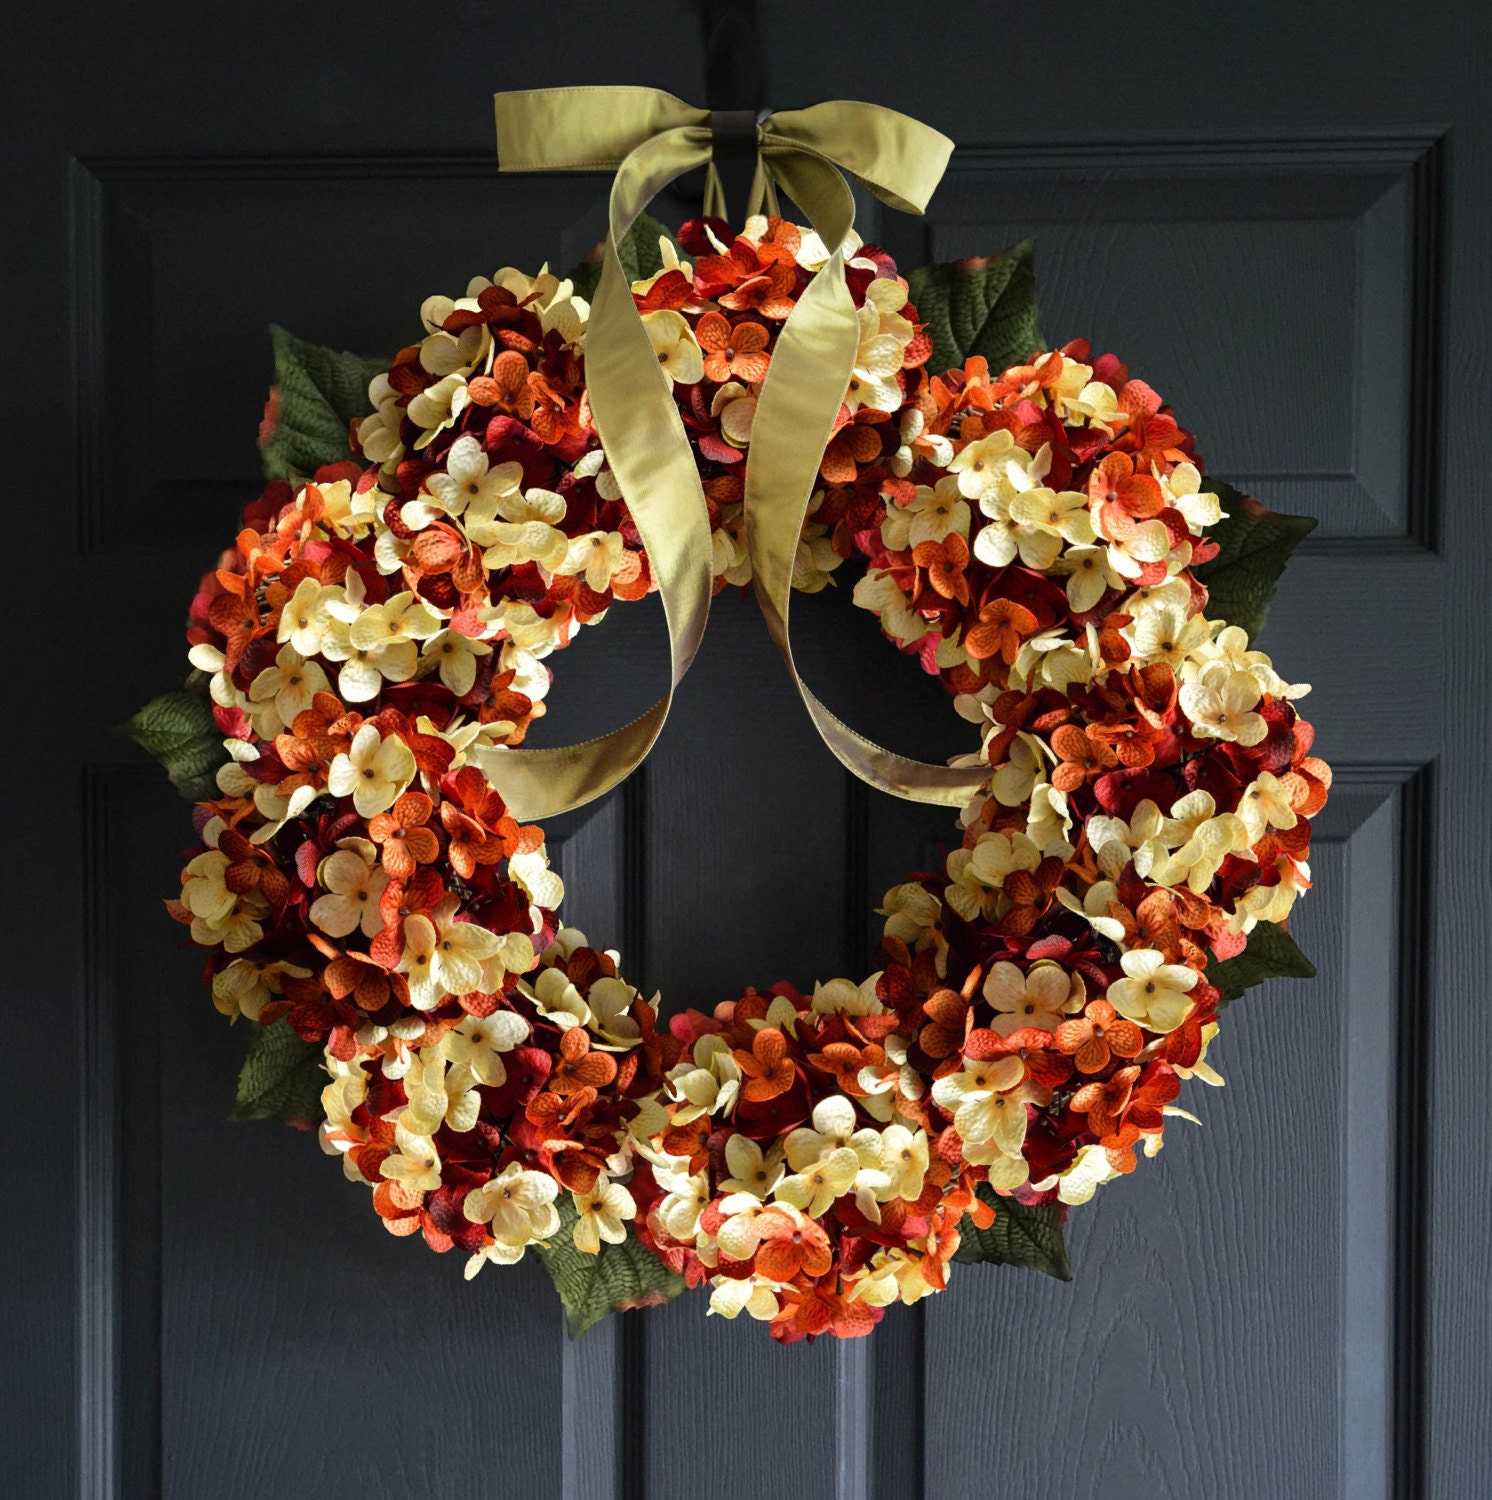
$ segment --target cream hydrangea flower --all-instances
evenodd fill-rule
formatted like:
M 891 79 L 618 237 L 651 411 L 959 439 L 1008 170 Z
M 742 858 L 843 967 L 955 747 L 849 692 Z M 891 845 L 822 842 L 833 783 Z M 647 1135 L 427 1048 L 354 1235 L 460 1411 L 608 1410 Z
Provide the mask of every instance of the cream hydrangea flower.
M 1245 826 L 1250 845 L 1258 843 L 1268 829 L 1290 830 L 1296 826 L 1297 816 L 1291 804 L 1289 793 L 1282 782 L 1271 773 L 1263 772 L 1244 789 L 1236 813 Z
M 900 939 L 916 952 L 936 942 L 942 935 L 938 925 L 942 904 L 936 895 L 917 882 L 904 882 L 888 890 L 877 913 L 886 917 L 883 930 L 886 936 Z
M 448 1069 L 442 1050 L 438 1045 L 412 1053 L 403 1081 L 407 1102 L 398 1122 L 413 1134 L 432 1137 L 444 1124 L 459 1134 L 473 1129 L 480 1112 L 481 1100 L 471 1085 L 473 1081 L 469 1071 L 460 1068 Z
M 323 587 L 316 578 L 308 576 L 300 581 L 290 599 L 282 606 L 277 632 L 277 642 L 288 645 L 303 660 L 319 653 L 327 626 L 332 617 L 328 606 L 345 598 L 343 588 Z
M 587 998 L 591 1014 L 588 1026 L 600 1040 L 599 1045 L 608 1050 L 629 1050 L 639 1043 L 642 1035 L 640 1025 L 630 1012 L 639 991 L 618 977 L 603 976 L 592 983 Z
M 853 413 L 862 406 L 887 413 L 896 411 L 902 403 L 902 391 L 897 375 L 901 367 L 906 343 L 910 343 L 911 333 L 904 342 L 894 333 L 882 331 L 881 311 L 867 293 L 867 301 L 858 309 L 859 340 L 843 404 Z M 887 284 L 873 281 L 872 286 Z
M 405 415 L 422 432 L 413 445 L 416 450 L 423 450 L 441 432 L 453 424 L 471 401 L 465 375 L 453 373 L 446 376 L 414 397 L 405 410 Z
M 736 1261 L 747 1261 L 759 1247 L 769 1208 L 755 1194 L 745 1192 L 727 1194 L 720 1202 L 719 1209 L 723 1219 L 714 1239 L 722 1254 Z
M 620 1244 L 626 1241 L 628 1223 L 637 1215 L 636 1203 L 626 1187 L 611 1182 L 603 1172 L 588 1191 L 580 1192 L 572 1191 L 572 1199 L 578 1216 L 573 1235 L 575 1246 L 587 1254 L 598 1254 L 601 1243 Z
M 854 586 L 853 601 L 858 607 L 880 614 L 882 629 L 905 645 L 922 640 L 930 628 L 928 621 L 911 609 L 908 600 L 889 571 L 868 569 Z
M 429 1135 L 413 1132 L 401 1122 L 395 1122 L 395 1150 L 380 1163 L 379 1170 L 381 1176 L 396 1183 L 408 1193 L 434 1192 L 441 1187 L 441 1162 L 433 1140 Z
M 885 1201 L 900 1199 L 914 1202 L 920 1197 L 929 1167 L 929 1144 L 926 1130 L 918 1129 L 915 1133 L 903 1125 L 894 1122 L 881 1133 L 881 1168 L 887 1178 Z
M 799 1171 L 782 1179 L 774 1188 L 774 1197 L 813 1218 L 819 1217 L 826 1213 L 838 1198 L 852 1191 L 861 1168 L 860 1158 L 853 1149 L 841 1148 L 806 1163 Z
M 559 527 L 568 510 L 564 496 L 535 486 L 520 494 L 516 487 L 489 502 L 477 502 L 466 514 L 465 527 L 469 540 L 484 548 L 483 566 L 493 570 L 533 561 L 554 572 L 566 558 L 571 540 Z
M 1264 652 L 1248 649 L 1248 636 L 1241 627 L 1211 621 L 1209 628 L 1215 633 L 1212 640 L 1197 647 L 1183 666 L 1183 681 L 1194 681 L 1211 662 L 1226 662 L 1234 671 L 1246 672 L 1254 678 L 1261 691 L 1275 697 L 1300 698 L 1310 693 L 1310 684 L 1287 684 L 1276 672 L 1268 655 Z
M 1216 493 L 1201 491 L 1201 476 L 1196 467 L 1187 461 L 1175 465 L 1169 475 L 1156 475 L 1167 494 L 1172 507 L 1181 513 L 1192 532 L 1199 533 L 1224 518 L 1220 498 Z
M 860 1276 L 845 1278 L 852 1297 L 862 1300 L 871 1306 L 886 1306 L 898 1301 L 911 1305 L 941 1289 L 927 1281 L 923 1258 L 900 1247 L 888 1248 L 877 1251 Z
M 1054 1033 L 1067 1016 L 1083 1008 L 1084 994 L 1081 978 L 1050 962 L 1040 962 L 1024 973 L 1013 962 L 1001 961 L 992 965 L 984 981 L 983 996 L 996 1013 L 991 1023 L 991 1028 L 1004 1038 L 1019 1029 L 1030 1027 Z
M 677 311 L 665 309 L 644 313 L 641 319 L 661 370 L 674 383 L 688 385 L 694 384 L 703 378 L 704 368 L 703 354 L 686 319 Z
M 1210 638 L 1209 624 L 1200 614 L 1189 616 L 1185 606 L 1169 603 L 1141 610 L 1129 630 L 1135 652 L 1144 662 L 1168 664 L 1179 676 L 1183 660 L 1195 649 Z
M 1166 963 L 1163 955 L 1154 949 L 1136 949 L 1122 954 L 1120 962 L 1126 977 L 1110 985 L 1106 997 L 1120 1014 L 1152 1031 L 1167 1033 L 1181 1025 L 1193 1008 L 1189 993 L 1197 984 L 1198 974 L 1186 966 Z
M 564 885 L 559 875 L 549 867 L 547 855 L 541 847 L 533 850 L 520 850 L 511 856 L 508 863 L 508 875 L 522 888 L 535 906 L 552 910 L 560 906 L 564 893 Z
M 708 1173 L 691 1174 L 666 1170 L 655 1170 L 655 1179 L 665 1194 L 654 1211 L 667 1234 L 677 1240 L 687 1242 L 693 1239 L 697 1231 L 699 1216 L 710 1200 Z
M 1085 613 L 1095 607 L 1106 592 L 1123 588 L 1123 580 L 1111 564 L 1107 546 L 1081 545 L 1068 548 L 1054 563 L 1051 571 L 1067 578 L 1066 591 L 1069 603 L 1075 613 Z
M 1029 456 L 1019 449 L 1011 432 L 1002 428 L 967 444 L 954 456 L 948 465 L 949 472 L 958 476 L 959 493 L 968 499 L 981 501 L 1011 494 L 1015 488 L 1010 479 L 1008 466 L 1013 464 L 1024 473 L 1027 469 Z
M 889 550 L 896 551 L 909 550 L 926 541 L 944 541 L 951 533 L 967 539 L 971 518 L 970 506 L 961 498 L 956 476 L 944 475 L 934 487 L 919 484 L 912 499 L 903 505 L 888 502 L 881 530 L 882 539 Z
M 256 810 L 264 821 L 250 836 L 250 842 L 256 845 L 265 844 L 276 835 L 284 824 L 304 812 L 318 797 L 318 788 L 308 781 L 297 785 L 288 780 L 279 784 L 258 782 L 253 789 L 253 801 Z
M 367 1081 L 361 1056 L 346 1060 L 337 1059 L 328 1052 L 323 1064 L 332 1080 L 322 1090 L 321 1097 L 324 1119 L 318 1129 L 318 1140 L 324 1154 L 340 1156 L 345 1177 L 352 1182 L 367 1182 L 352 1155 L 355 1148 L 366 1143 L 367 1130 L 353 1122 L 352 1115 L 366 1101 Z
M 1261 698 L 1260 687 L 1251 672 L 1234 670 L 1228 662 L 1218 661 L 1204 665 L 1194 681 L 1183 683 L 1179 696 L 1181 708 L 1199 735 L 1235 742 L 1246 747 L 1257 744 L 1267 736 L 1267 722 L 1255 710 Z
M 464 1216 L 472 1222 L 486 1224 L 497 1243 L 513 1248 L 544 1241 L 558 1232 L 561 1220 L 554 1205 L 560 1185 L 547 1174 L 524 1169 L 519 1162 L 513 1162 L 500 1174 L 467 1194 L 463 1206 Z
M 847 1147 L 865 1165 L 879 1164 L 879 1133 L 872 1128 L 858 1128 L 855 1106 L 844 1095 L 831 1095 L 819 1101 L 812 1111 L 812 1126 L 798 1127 L 789 1133 L 784 1143 L 788 1163 L 796 1173 Z
M 1089 1144 L 1080 1148 L 1071 1164 L 1062 1172 L 1033 1185 L 1039 1190 L 1047 1191 L 1056 1186 L 1060 1202 L 1071 1206 L 1081 1205 L 1090 1201 L 1099 1186 L 1114 1179 L 1120 1175 L 1109 1159 L 1108 1151 L 1099 1144 Z
M 1108 561 L 1111 569 L 1126 579 L 1138 579 L 1148 565 L 1168 560 L 1171 552 L 1171 534 L 1163 522 L 1155 518 L 1134 523 L 1118 536 L 1108 538 Z
M 425 482 L 427 494 L 405 503 L 400 510 L 401 522 L 412 530 L 420 530 L 447 516 L 460 516 L 472 506 L 495 506 L 501 498 L 516 493 L 523 476 L 522 464 L 511 460 L 491 468 L 486 453 L 475 436 L 466 433 L 452 444 L 445 461 L 445 472 L 429 474 Z
M 384 682 L 402 682 L 413 678 L 419 668 L 418 642 L 438 634 L 443 622 L 413 592 L 405 591 L 378 605 L 359 610 L 350 623 L 331 619 L 323 635 L 322 652 L 328 659 L 343 662 L 338 677 L 338 693 L 349 703 L 365 702 L 377 696 Z
M 988 832 L 981 835 L 973 849 L 959 848 L 950 852 L 946 867 L 950 883 L 943 892 L 948 905 L 967 921 L 974 921 L 980 914 L 990 917 L 995 915 L 1000 892 L 1007 877 L 1016 871 L 1034 871 L 1041 862 L 1041 849 L 1023 833 Z
M 252 704 L 272 706 L 277 722 L 276 727 L 265 730 L 258 728 L 258 713 L 255 728 L 262 738 L 272 738 L 280 726 L 290 726 L 298 714 L 311 710 L 315 693 L 328 691 L 329 683 L 325 673 L 317 662 L 306 659 L 288 642 L 277 653 L 275 665 L 259 672 L 250 684 L 249 697 Z
M 805 593 L 818 593 L 832 582 L 831 574 L 844 561 L 835 550 L 827 527 L 819 523 L 810 523 L 805 526 L 795 551 L 791 585 L 794 590 Z
M 1117 881 L 1138 850 L 1158 837 L 1165 821 L 1159 808 L 1153 800 L 1146 798 L 1137 805 L 1128 824 L 1120 818 L 1097 814 L 1090 817 L 1085 826 L 1085 834 L 1101 871 L 1112 881 Z
M 366 723 L 359 728 L 348 751 L 335 756 L 328 772 L 328 790 L 336 797 L 352 796 L 357 813 L 365 819 L 387 810 L 409 785 L 418 770 L 411 750 L 398 735 L 382 736 L 376 724 Z
M 537 976 L 532 986 L 531 997 L 539 1014 L 562 1029 L 588 1024 L 591 1019 L 590 1009 L 584 998 L 563 969 L 556 967 L 545 967 Z
M 390 878 L 373 859 L 374 847 L 363 840 L 349 841 L 363 847 L 340 847 L 326 857 L 317 869 L 317 881 L 327 891 L 314 901 L 309 910 L 310 921 L 331 937 L 342 938 L 359 929 L 365 937 L 374 938 L 385 926 L 378 906 Z
M 446 996 L 466 994 L 483 988 L 483 962 L 498 956 L 505 938 L 474 922 L 457 920 L 459 897 L 447 894 L 428 917 L 417 913 L 404 920 L 404 949 L 398 969 L 408 977 L 412 1005 L 419 1010 L 430 1010 Z
M 629 553 L 620 532 L 592 531 L 568 541 L 565 557 L 551 571 L 566 576 L 584 576 L 587 586 L 595 593 L 603 593 L 616 575 L 635 576 L 640 566 L 634 554 Z
M 1112 880 L 1095 881 L 1083 894 L 1082 899 L 1064 886 L 1059 886 L 1055 893 L 1057 900 L 1070 911 L 1084 918 L 1095 932 L 1115 943 L 1121 942 L 1125 937 L 1126 929 L 1124 922 L 1110 914 L 1111 908 L 1119 904 L 1117 884 Z
M 816 982 L 811 1004 L 812 1010 L 818 1014 L 840 1013 L 857 1016 L 881 1014 L 885 1009 L 875 992 L 883 971 L 877 971 L 858 984 L 848 979 L 838 978 L 825 982 Z
M 363 650 L 385 650 L 429 639 L 442 629 L 442 621 L 419 596 L 410 591 L 403 591 L 393 596 L 384 603 L 372 605 L 362 610 L 351 623 L 350 636 L 353 646 Z
M 651 276 L 631 283 L 631 289 L 636 295 L 643 296 L 664 276 L 674 270 L 679 270 L 692 286 L 693 270 L 692 263 L 680 258 L 676 244 L 666 235 L 660 234 L 658 241 L 660 257 L 660 269 Z M 748 222 L 747 233 L 752 233 Z
M 879 332 L 895 339 L 899 347 L 903 349 L 911 343 L 916 333 L 916 328 L 902 311 L 908 303 L 910 294 L 907 284 L 899 277 L 878 276 L 868 284 L 865 294 L 865 304 L 876 311 Z
M 784 1174 L 783 1148 L 780 1142 L 773 1142 L 764 1154 L 759 1143 L 739 1134 L 732 1134 L 726 1142 L 725 1158 L 728 1175 L 721 1180 L 719 1185 L 723 1192 L 740 1195 L 749 1195 L 759 1200 L 764 1200 Z
M 673 1123 L 683 1126 L 705 1115 L 730 1116 L 740 1089 L 739 1069 L 728 1049 L 720 1046 L 704 1047 L 696 1043 L 692 1060 L 681 1062 L 667 1074 L 670 1095 L 676 1106 L 672 1113 Z
M 1024 1076 L 1024 1065 L 1018 1055 L 986 1060 L 965 1059 L 963 1070 L 942 1076 L 933 1085 L 933 1101 L 954 1114 L 954 1127 L 962 1141 L 972 1146 L 993 1142 L 1005 1155 L 1018 1156 L 1024 1141 L 1027 1121 L 1024 1102 L 1009 1092 L 1018 1088 Z
M 899 422 L 899 436 L 901 445 L 889 461 L 889 466 L 896 477 L 906 477 L 911 471 L 918 455 L 923 453 L 937 468 L 946 469 L 953 456 L 953 445 L 946 436 L 926 432 L 927 418 L 919 407 L 913 406 L 902 410 Z
M 493 646 L 451 629 L 445 629 L 430 638 L 422 648 L 420 666 L 421 673 L 436 672 L 445 686 L 458 698 L 464 697 L 475 685 L 479 659 L 491 654 Z
M 420 346 L 420 363 L 426 372 L 440 378 L 456 373 L 469 374 L 483 361 L 491 344 L 491 329 L 485 322 L 475 323 L 453 334 L 438 325 L 455 310 L 478 312 L 479 306 L 473 299 L 467 298 L 454 303 L 443 297 L 427 298 L 421 314 L 430 331 Z
M 720 386 L 711 400 L 710 411 L 719 421 L 722 435 L 734 446 L 743 449 L 749 446 L 758 402 L 756 397 L 745 384 L 735 380 L 729 380 Z
M 573 282 L 567 278 L 558 282 L 550 296 L 537 305 L 542 330 L 546 333 L 553 331 L 558 333 L 563 343 L 571 347 L 579 346 L 583 341 L 591 307 L 587 300 L 576 295 Z
M 1051 391 L 1052 408 L 1069 425 L 1079 425 L 1085 420 L 1097 429 L 1109 434 L 1128 419 L 1119 411 L 1117 393 L 1105 383 L 1092 381 L 1092 367 L 1067 358 Z
M 1010 514 L 1013 521 L 1051 539 L 1044 552 L 1053 561 L 1064 543 L 1087 545 L 1096 540 L 1086 494 L 1074 491 L 1055 491 L 1042 486 L 1016 495 L 1010 503 Z
M 215 926 L 229 918 L 239 897 L 225 884 L 229 862 L 227 855 L 215 849 L 211 849 L 190 860 L 183 870 L 182 903 L 193 917 L 210 926 Z
M 1226 923 L 1231 933 L 1250 933 L 1259 920 L 1280 924 L 1288 917 L 1298 896 L 1310 886 L 1310 869 L 1306 862 L 1284 857 L 1275 863 L 1279 878 L 1273 886 L 1257 885 L 1236 899 L 1234 911 Z
M 778 1313 L 778 1300 L 770 1285 L 756 1278 L 722 1277 L 713 1278 L 708 1314 L 733 1319 L 744 1311 L 757 1321 L 770 1321 Z
M 1214 817 L 1204 817 L 1182 844 L 1166 857 L 1143 861 L 1137 854 L 1136 867 L 1144 878 L 1158 885 L 1173 886 L 1184 881 L 1193 893 L 1200 895 L 1210 886 L 1224 859 L 1231 853 L 1246 853 L 1251 843 L 1244 821 L 1235 814 L 1229 813 Z M 1141 862 L 1149 862 L 1149 870 L 1140 870 Z
M 259 1021 L 263 1007 L 282 992 L 281 976 L 308 978 L 311 971 L 283 961 L 260 962 L 238 957 L 213 976 L 211 992 L 214 1005 L 219 1012 L 234 1021 L 241 1015 L 255 1022 Z
M 357 441 L 363 457 L 373 464 L 383 466 L 397 463 L 404 451 L 399 435 L 404 415 L 399 396 L 390 383 L 386 371 L 373 378 L 368 389 L 368 401 L 375 409 L 372 414 L 362 419 L 358 426 Z
M 489 1087 L 501 1087 L 507 1079 L 504 1055 L 522 1044 L 530 1034 L 529 1023 L 513 1011 L 498 1008 L 486 1017 L 465 1016 L 456 1026 L 442 1034 L 440 1045 L 443 1054 L 453 1066 L 463 1068 L 478 1082 Z

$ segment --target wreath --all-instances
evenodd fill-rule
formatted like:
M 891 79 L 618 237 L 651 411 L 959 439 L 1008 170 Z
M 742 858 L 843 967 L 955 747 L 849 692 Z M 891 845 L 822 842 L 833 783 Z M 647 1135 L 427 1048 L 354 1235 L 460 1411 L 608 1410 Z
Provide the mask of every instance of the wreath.
M 867 1334 L 888 1306 L 944 1289 L 952 1261 L 1006 1262 L 1069 1276 L 1061 1229 L 1067 1210 L 1159 1150 L 1185 1082 L 1222 1083 L 1207 1059 L 1225 1004 L 1265 977 L 1313 973 L 1285 924 L 1308 879 L 1309 828 L 1331 785 L 1291 685 L 1251 643 L 1289 552 L 1314 522 L 1273 514 L 1211 476 L 1168 404 L 1114 356 L 1040 339 L 1031 247 L 900 275 L 888 254 L 850 235 L 842 254 L 857 349 L 794 551 L 791 587 L 813 593 L 854 571 L 853 598 L 910 664 L 940 678 L 970 733 L 965 798 L 944 864 L 890 889 L 869 977 L 774 985 L 668 1018 L 623 974 L 620 956 L 559 921 L 564 886 L 547 861 L 543 832 L 501 788 L 551 690 L 554 653 L 660 583 L 591 411 L 585 344 L 604 263 L 594 258 L 564 277 L 505 269 L 421 306 L 422 335 L 388 362 L 360 360 L 274 332 L 276 375 L 260 436 L 268 483 L 189 606 L 190 681 L 139 712 L 128 727 L 194 803 L 198 839 L 168 910 L 206 953 L 204 977 L 219 1012 L 252 1028 L 234 1114 L 311 1126 L 390 1231 L 464 1254 L 467 1276 L 537 1251 L 580 1333 L 605 1313 L 708 1283 L 710 1312 L 766 1320 L 777 1340 Z M 667 231 L 643 217 L 613 247 L 701 480 L 716 591 L 753 582 L 744 490 L 761 396 L 788 319 L 830 257 L 820 233 L 760 212 L 736 231 L 714 214 Z

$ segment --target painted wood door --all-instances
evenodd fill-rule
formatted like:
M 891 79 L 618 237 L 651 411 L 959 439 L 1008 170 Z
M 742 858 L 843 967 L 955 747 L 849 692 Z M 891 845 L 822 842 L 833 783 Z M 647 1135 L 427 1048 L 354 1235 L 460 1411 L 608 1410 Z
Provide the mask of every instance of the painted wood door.
M 207 1003 L 163 913 L 186 816 L 157 772 L 107 731 L 173 676 L 187 594 L 252 489 L 270 320 L 339 347 L 397 348 L 423 296 L 504 263 L 569 262 L 597 236 L 600 180 L 496 178 L 487 99 L 493 88 L 633 80 L 700 97 L 699 18 L 681 2 L 518 9 L 490 4 L 110 8 L 63 0 L 10 19 L 5 330 L 12 361 L 6 683 L 7 958 L 3 1490 L 18 1497 L 751 1496 L 1445 1497 L 1489 1494 L 1488 1153 L 1482 1148 L 1488 954 L 1487 371 L 1492 174 L 1486 13 L 1472 4 L 1135 4 L 1123 10 L 764 5 L 774 104 L 868 97 L 916 113 L 961 143 L 929 218 L 867 224 L 907 267 L 1035 237 L 1047 335 L 1112 348 L 1176 404 L 1217 474 L 1322 524 L 1288 573 L 1265 642 L 1290 675 L 1317 685 L 1308 710 L 1338 777 L 1296 931 L 1322 977 L 1267 987 L 1229 1014 L 1203 1125 L 1072 1217 L 1072 1284 L 986 1267 L 960 1269 L 952 1294 L 889 1316 L 871 1341 L 776 1349 L 761 1329 L 706 1320 L 696 1298 L 613 1322 L 572 1346 L 537 1263 L 463 1282 L 458 1264 L 387 1236 L 306 1136 L 226 1120 L 239 1042 Z M 864 972 L 878 896 L 946 835 L 946 819 L 849 783 L 797 708 L 753 605 L 723 598 L 663 744 L 634 783 L 557 830 L 570 919 L 623 948 L 629 971 L 677 1007 L 712 1004 L 748 983 Z M 925 757 L 964 747 L 936 686 L 890 656 L 841 590 L 800 607 L 804 675 L 863 730 Z M 620 610 L 569 655 L 549 734 L 597 731 L 647 703 L 664 661 L 655 609 Z

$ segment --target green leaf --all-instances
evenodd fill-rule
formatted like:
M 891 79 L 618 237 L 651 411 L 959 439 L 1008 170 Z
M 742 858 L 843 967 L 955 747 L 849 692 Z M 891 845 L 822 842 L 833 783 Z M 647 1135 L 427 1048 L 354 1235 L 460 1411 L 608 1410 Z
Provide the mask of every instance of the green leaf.
M 1270 601 L 1292 552 L 1317 525 L 1316 518 L 1274 513 L 1252 498 L 1215 479 L 1206 478 L 1201 488 L 1219 494 L 1226 517 L 1206 532 L 1207 538 L 1221 547 L 1217 557 L 1193 569 L 1194 575 L 1209 589 L 1208 617 L 1243 627 L 1252 641 L 1263 629 Z
M 240 1072 L 232 1120 L 275 1119 L 305 1127 L 318 1125 L 324 1117 L 320 1096 L 329 1079 L 323 1067 L 324 1048 L 302 1039 L 283 1017 L 268 1026 L 252 1025 L 247 1056 Z
M 589 1255 L 574 1245 L 573 1232 L 578 1217 L 572 1195 L 562 1189 L 558 1206 L 561 1223 L 548 1248 L 537 1250 L 566 1309 L 568 1333 L 576 1340 L 611 1312 L 669 1301 L 684 1289 L 684 1278 L 671 1271 L 637 1238 L 629 1225 L 625 1242 L 616 1246 L 603 1242 L 597 1255 Z
M 644 213 L 635 221 L 618 248 L 618 255 L 628 283 L 647 278 L 662 270 L 664 262 L 659 243 L 660 236 L 668 239 L 680 257 L 682 252 L 664 224 Z M 574 284 L 576 294 L 587 300 L 593 299 L 600 275 L 601 258 L 599 245 L 595 252 L 565 274 Z
M 910 298 L 935 345 L 927 368 L 937 372 L 961 366 L 970 355 L 984 356 L 992 373 L 1024 361 L 1042 345 L 1032 243 L 1025 240 L 1001 254 L 927 266 L 909 273 Z
M 1064 1241 L 1060 1207 L 1056 1205 L 1027 1206 L 1014 1199 L 996 1194 L 985 1183 L 977 1187 L 978 1196 L 994 1208 L 996 1217 L 989 1229 L 977 1229 L 967 1217 L 960 1223 L 960 1245 L 953 1258 L 958 1262 L 1004 1264 L 1035 1270 L 1067 1282 L 1073 1278 Z
M 117 729 L 140 745 L 161 764 L 181 795 L 189 801 L 207 800 L 217 795 L 215 772 L 229 758 L 209 700 L 203 693 L 180 690 L 157 697 Z
M 1285 929 L 1273 923 L 1260 921 L 1249 934 L 1246 948 L 1235 957 L 1221 961 L 1210 959 L 1204 977 L 1223 993 L 1218 1008 L 1222 1008 L 1251 988 L 1269 979 L 1280 977 L 1308 979 L 1316 975 L 1316 969 Z
M 350 422 L 372 410 L 367 391 L 371 381 L 389 368 L 388 360 L 340 352 L 296 338 L 280 326 L 270 326 L 279 409 L 272 428 L 260 443 L 266 479 L 289 480 L 306 477 L 323 465 L 353 458 L 347 439 Z

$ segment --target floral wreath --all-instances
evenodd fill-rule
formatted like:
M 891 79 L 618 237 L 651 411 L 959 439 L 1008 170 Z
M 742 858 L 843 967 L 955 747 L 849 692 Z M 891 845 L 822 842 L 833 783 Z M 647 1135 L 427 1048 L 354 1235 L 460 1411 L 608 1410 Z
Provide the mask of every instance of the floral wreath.
M 128 726 L 194 802 L 198 839 L 169 910 L 202 949 L 214 1006 L 253 1027 L 235 1113 L 311 1126 L 391 1232 L 465 1254 L 467 1276 L 538 1251 L 580 1332 L 604 1314 L 708 1283 L 710 1312 L 767 1321 L 776 1340 L 867 1334 L 887 1307 L 944 1289 L 951 1261 L 1001 1261 L 1069 1276 L 1061 1229 L 1068 1209 L 1159 1150 L 1185 1081 L 1222 1084 L 1206 1057 L 1226 1002 L 1265 977 L 1313 973 L 1283 925 L 1308 879 L 1309 830 L 1331 783 L 1290 685 L 1250 642 L 1289 550 L 1314 523 L 1273 514 L 1211 477 L 1167 404 L 1113 355 L 1041 347 L 1030 248 L 900 275 L 885 252 L 850 235 L 842 256 L 857 328 L 854 360 L 796 546 L 792 588 L 815 593 L 854 563 L 854 600 L 978 729 L 961 764 L 974 779 L 945 862 L 887 891 L 872 974 L 756 990 L 668 1019 L 622 975 L 619 956 L 558 921 L 563 885 L 548 865 L 542 828 L 516 817 L 498 784 L 551 690 L 553 653 L 659 583 L 590 409 L 585 346 L 601 270 L 594 259 L 563 278 L 508 269 L 422 304 L 423 335 L 385 364 L 333 353 L 276 331 L 276 380 L 260 438 L 270 481 L 190 605 L 190 683 L 145 708 Z M 820 234 L 774 214 L 690 220 L 675 237 L 643 218 L 613 247 L 691 449 L 707 504 L 714 590 L 753 582 L 742 504 L 760 397 L 788 317 L 830 257 Z

